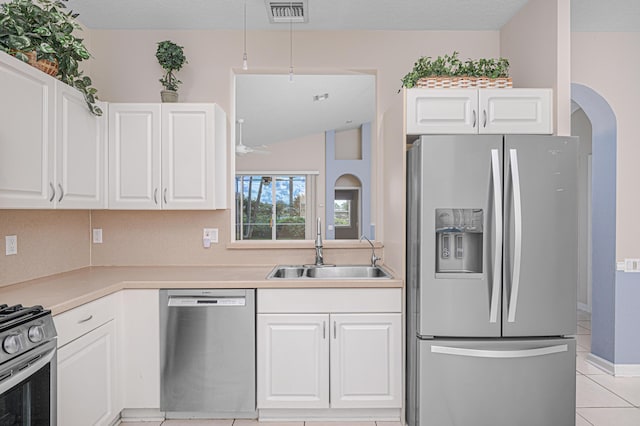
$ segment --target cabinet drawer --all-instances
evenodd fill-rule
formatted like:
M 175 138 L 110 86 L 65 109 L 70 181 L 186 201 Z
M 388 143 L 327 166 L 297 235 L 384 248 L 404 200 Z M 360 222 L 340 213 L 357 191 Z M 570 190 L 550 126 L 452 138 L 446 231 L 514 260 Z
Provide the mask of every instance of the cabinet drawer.
M 325 312 L 342 313 L 390 312 L 401 312 L 402 306 L 402 298 L 401 289 L 397 288 L 365 289 L 343 288 L 345 289 L 258 289 L 257 313 L 321 313 Z
M 96 300 L 53 317 L 58 335 L 58 347 L 61 347 L 83 335 L 115 318 L 117 307 L 117 299 L 118 294 L 113 294 Z

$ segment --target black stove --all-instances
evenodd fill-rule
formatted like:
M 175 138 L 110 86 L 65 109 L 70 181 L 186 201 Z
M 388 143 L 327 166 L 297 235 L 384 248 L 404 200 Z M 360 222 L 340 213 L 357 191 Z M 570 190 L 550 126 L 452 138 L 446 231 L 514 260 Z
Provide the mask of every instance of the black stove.
M 0 364 L 17 357 L 44 343 L 57 337 L 50 310 L 46 310 L 42 306 L 24 307 L 21 304 L 10 306 L 6 304 L 0 304 Z

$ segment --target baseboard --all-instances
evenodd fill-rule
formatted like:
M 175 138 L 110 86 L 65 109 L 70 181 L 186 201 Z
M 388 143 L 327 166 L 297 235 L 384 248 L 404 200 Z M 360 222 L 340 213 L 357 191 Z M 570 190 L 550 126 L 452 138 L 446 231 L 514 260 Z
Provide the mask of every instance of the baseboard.
M 591 313 L 591 311 L 590 307 L 586 304 L 579 302 L 578 302 L 577 306 L 578 310 L 586 312 Z
M 595 355 L 589 352 L 586 359 L 589 363 L 600 369 L 609 375 L 625 377 L 640 377 L 640 364 L 615 364 L 609 361 Z
M 134 420 L 142 422 L 155 421 L 164 421 L 165 417 L 164 413 L 158 409 L 123 409 L 121 413 L 121 419 L 129 421 Z
M 296 421 L 370 421 L 374 420 L 379 421 L 400 421 L 401 413 L 401 409 L 381 409 L 374 408 L 370 409 L 259 409 L 259 422 Z

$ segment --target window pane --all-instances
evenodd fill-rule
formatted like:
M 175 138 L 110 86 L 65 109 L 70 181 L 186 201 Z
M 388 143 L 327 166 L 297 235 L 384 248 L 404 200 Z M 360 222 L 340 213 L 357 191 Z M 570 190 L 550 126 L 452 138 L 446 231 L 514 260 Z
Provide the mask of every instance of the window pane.
M 306 180 L 305 176 L 276 176 L 276 221 L 277 225 L 276 230 L 276 239 L 281 240 L 294 240 L 305 239 L 306 190 Z
M 242 191 L 242 234 L 240 239 L 261 240 L 272 239 L 272 177 L 268 176 L 239 176 L 235 179 L 239 185 L 237 185 L 237 191 Z M 239 198 L 238 192 L 236 197 Z
M 351 200 L 334 200 L 334 226 L 340 226 L 351 227 Z

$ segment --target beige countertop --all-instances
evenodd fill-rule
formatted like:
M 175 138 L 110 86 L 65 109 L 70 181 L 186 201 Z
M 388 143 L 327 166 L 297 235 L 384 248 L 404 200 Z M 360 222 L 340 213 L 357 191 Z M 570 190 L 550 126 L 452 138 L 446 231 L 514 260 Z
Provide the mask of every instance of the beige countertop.
M 168 266 L 146 267 L 89 267 L 24 282 L 0 288 L 0 303 L 13 304 L 21 304 L 25 306 L 42 305 L 56 315 L 91 301 L 123 289 L 197 288 L 402 288 L 403 281 L 398 279 L 304 280 L 265 280 L 266 275 L 272 270 L 274 266 L 243 266 Z

